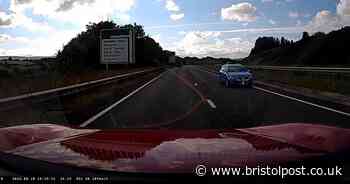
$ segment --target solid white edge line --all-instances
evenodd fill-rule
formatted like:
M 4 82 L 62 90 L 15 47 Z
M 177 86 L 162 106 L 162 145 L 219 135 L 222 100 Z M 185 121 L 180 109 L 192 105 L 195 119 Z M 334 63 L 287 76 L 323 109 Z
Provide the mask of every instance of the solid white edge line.
M 348 113 L 331 108 L 315 104 L 307 101 L 301 100 L 296 98 L 281 94 L 268 90 L 258 87 L 254 86 L 254 90 L 255 89 L 266 92 L 272 94 L 282 97 L 292 100 L 296 101 L 312 106 L 325 110 L 326 110 L 336 113 L 341 114 L 347 116 L 349 116 L 350 118 L 350 113 Z
M 140 91 L 144 88 L 148 86 L 150 84 L 159 79 L 163 74 L 161 74 L 154 78 L 150 81 L 138 88 L 129 94 L 113 104 L 100 112 L 87 120 L 79 126 L 82 128 L 86 127 L 94 121 L 101 117 L 107 113 L 118 105 L 120 104 Z
M 208 104 L 212 107 L 210 108 L 216 109 L 216 106 L 212 100 L 208 99 L 207 100 Z
M 317 70 L 350 70 L 350 68 L 341 68 L 337 67 L 339 68 L 333 67 L 334 68 L 330 67 L 286 67 L 270 66 L 248 66 L 254 68 L 259 68 L 276 69 L 296 69 Z
M 319 105 L 309 102 L 292 97 L 285 95 L 281 94 L 268 90 L 258 87 L 254 86 L 253 88 L 259 90 L 272 94 L 282 97 L 302 103 L 319 108 L 321 109 L 330 111 L 336 113 L 346 116 L 349 116 L 350 118 L 350 113 L 345 112 L 341 111 L 331 108 Z M 216 73 L 205 70 L 200 69 L 198 70 L 208 73 L 217 75 L 216 74 Z

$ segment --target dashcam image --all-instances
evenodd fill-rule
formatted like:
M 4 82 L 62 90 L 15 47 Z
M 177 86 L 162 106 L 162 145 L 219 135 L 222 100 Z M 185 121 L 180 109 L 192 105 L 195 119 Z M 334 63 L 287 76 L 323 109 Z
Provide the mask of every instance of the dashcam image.
M 350 183 L 350 33 L 350 0 L 101 0 L 0 0 L 0 183 L 137 183 L 177 183 L 182 182 L 203 183 Z

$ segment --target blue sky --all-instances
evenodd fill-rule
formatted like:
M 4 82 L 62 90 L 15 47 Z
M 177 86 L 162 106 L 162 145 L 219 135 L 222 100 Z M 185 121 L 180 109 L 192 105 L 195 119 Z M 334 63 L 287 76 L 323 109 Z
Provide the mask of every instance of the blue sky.
M 320 31 L 327 32 L 350 24 L 350 0 L 319 0 L 315 1 L 307 0 L 102 0 L 0 0 L 0 55 L 43 56 L 54 55 L 66 43 L 78 33 L 85 29 L 85 25 L 89 22 L 111 19 L 120 24 L 131 23 L 135 22 L 144 26 L 146 32 L 161 44 L 163 48 L 176 51 L 178 55 L 203 57 L 208 56 L 238 58 L 247 56 L 252 48 L 257 37 L 262 36 L 276 36 L 296 40 L 300 38 L 302 31 L 315 32 Z

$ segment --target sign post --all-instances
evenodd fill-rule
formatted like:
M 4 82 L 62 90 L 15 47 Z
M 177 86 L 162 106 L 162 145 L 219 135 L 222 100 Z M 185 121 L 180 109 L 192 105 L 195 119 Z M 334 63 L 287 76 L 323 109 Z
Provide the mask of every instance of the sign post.
M 100 37 L 100 56 L 101 64 L 105 64 L 106 65 L 106 69 L 108 72 L 109 66 L 107 65 L 114 64 L 134 64 L 135 62 L 135 34 L 133 30 L 127 29 L 103 29 L 105 30 L 101 30 Z

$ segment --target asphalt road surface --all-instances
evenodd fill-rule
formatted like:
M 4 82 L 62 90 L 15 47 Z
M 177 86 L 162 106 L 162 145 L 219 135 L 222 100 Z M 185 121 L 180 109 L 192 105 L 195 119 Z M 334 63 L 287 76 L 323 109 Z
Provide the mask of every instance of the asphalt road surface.
M 104 129 L 117 128 L 164 128 L 187 129 L 210 129 L 254 127 L 254 126 L 267 125 L 290 123 L 303 123 L 322 124 L 341 127 L 350 127 L 350 116 L 316 107 L 299 101 L 290 99 L 255 88 L 248 89 L 242 88 L 226 88 L 219 82 L 216 74 L 208 72 L 197 66 L 182 66 L 184 67 L 170 69 L 163 73 L 161 77 L 131 97 L 124 101 L 100 118 L 88 125 L 89 128 L 100 128 Z

